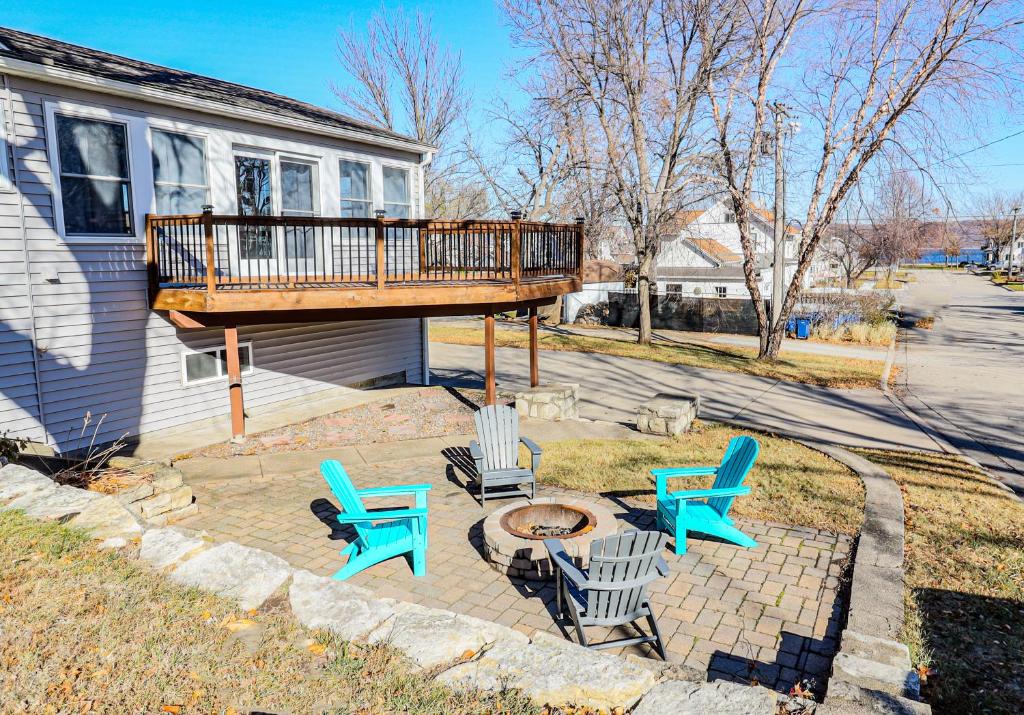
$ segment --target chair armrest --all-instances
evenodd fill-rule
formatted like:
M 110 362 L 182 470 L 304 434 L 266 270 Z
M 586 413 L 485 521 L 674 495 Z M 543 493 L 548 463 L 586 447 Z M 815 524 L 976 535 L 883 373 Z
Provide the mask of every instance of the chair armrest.
M 474 440 L 470 442 L 469 448 L 471 456 L 474 461 L 477 474 L 482 474 L 483 470 L 484 453 L 483 453 L 482 449 L 477 441 Z
M 410 509 L 403 509 L 371 512 L 367 512 L 360 514 L 352 514 L 344 513 L 336 515 L 338 522 L 344 524 L 366 521 L 381 521 L 425 517 L 428 515 L 428 510 L 424 508 L 414 508 Z
M 415 484 L 411 485 L 401 485 L 378 487 L 359 489 L 355 492 L 361 497 L 379 497 L 405 494 L 428 491 L 432 489 L 432 485 L 428 484 Z
M 547 549 L 553 565 L 561 570 L 564 578 L 567 578 L 582 589 L 587 589 L 590 583 L 586 575 L 574 564 L 565 551 L 560 539 L 545 539 L 544 544 Z
M 659 557 L 656 567 L 659 574 L 664 577 L 669 575 L 670 571 L 669 567 L 667 563 L 663 557 Z
M 520 441 L 531 453 L 531 470 L 535 477 L 540 467 L 542 449 L 538 444 L 528 438 L 520 436 Z
M 752 489 L 748 486 L 739 486 L 730 488 L 715 488 L 700 490 L 687 490 L 675 492 L 670 495 L 672 499 L 681 500 L 686 500 L 710 498 L 721 497 L 734 497 L 749 494 Z
M 671 478 L 695 476 L 702 476 L 717 475 L 719 467 L 690 467 L 686 468 L 661 468 L 649 470 L 655 478 L 656 484 L 656 495 L 658 500 L 664 500 L 667 496 L 667 481 Z

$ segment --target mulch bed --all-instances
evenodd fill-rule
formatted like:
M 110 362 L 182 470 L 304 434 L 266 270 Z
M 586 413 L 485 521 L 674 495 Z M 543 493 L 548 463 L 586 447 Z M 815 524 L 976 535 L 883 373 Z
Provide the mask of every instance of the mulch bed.
M 220 458 L 241 455 L 256 455 L 271 452 L 303 451 L 345 446 L 401 441 L 411 439 L 469 433 L 474 430 L 473 413 L 484 401 L 483 390 L 427 387 L 409 391 L 389 400 L 374 402 L 250 436 L 244 444 L 221 443 L 196 451 L 192 455 Z

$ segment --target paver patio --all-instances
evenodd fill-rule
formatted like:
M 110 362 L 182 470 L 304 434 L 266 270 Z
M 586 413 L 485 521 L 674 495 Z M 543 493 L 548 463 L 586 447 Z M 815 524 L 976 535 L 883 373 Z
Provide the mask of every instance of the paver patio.
M 738 525 L 760 543 L 754 550 L 691 536 L 686 556 L 664 552 L 672 573 L 649 588 L 671 660 L 707 672 L 709 677 L 763 684 L 784 691 L 805 679 L 817 684 L 818 693 L 830 668 L 844 611 L 839 580 L 850 551 L 850 538 L 816 530 L 740 519 Z M 349 582 L 370 588 L 378 594 L 495 621 L 530 634 L 537 630 L 565 635 L 566 624 L 555 617 L 554 588 L 552 583 L 512 579 L 492 569 L 482 556 L 482 521 L 492 511 L 510 502 L 501 499 L 489 502 L 485 511 L 465 489 L 465 473 L 443 456 L 346 467 L 357 487 L 426 482 L 432 483 L 427 576 L 415 579 L 405 558 L 393 559 L 354 576 Z M 277 554 L 296 567 L 331 576 L 345 561 L 338 553 L 353 533 L 335 522 L 336 505 L 311 456 L 309 470 L 286 477 L 220 480 L 191 479 L 200 512 L 179 525 L 207 531 L 216 540 L 232 540 Z M 622 528 L 654 528 L 653 504 L 618 495 L 587 495 L 539 485 L 538 496 L 570 496 L 602 502 L 616 514 Z M 647 645 L 625 649 L 640 656 L 657 658 Z M 626 634 L 589 629 L 596 639 Z M 463 457 L 449 454 L 457 464 Z

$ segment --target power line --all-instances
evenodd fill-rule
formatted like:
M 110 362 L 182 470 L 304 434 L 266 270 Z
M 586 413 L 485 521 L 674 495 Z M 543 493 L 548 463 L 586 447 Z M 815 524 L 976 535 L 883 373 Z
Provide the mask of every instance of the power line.
M 989 142 L 943 160 L 938 161 L 939 164 L 945 164 L 962 157 L 980 150 L 984 149 L 993 145 L 1024 134 L 1024 129 L 1018 131 L 998 139 Z

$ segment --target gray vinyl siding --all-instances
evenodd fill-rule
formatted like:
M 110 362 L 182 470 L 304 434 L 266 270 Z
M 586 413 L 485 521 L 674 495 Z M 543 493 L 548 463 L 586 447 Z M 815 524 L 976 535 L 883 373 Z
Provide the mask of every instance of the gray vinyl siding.
M 35 440 L 44 440 L 63 451 L 85 446 L 99 423 L 95 441 L 100 443 L 229 413 L 227 379 L 195 385 L 182 385 L 181 352 L 223 345 L 223 330 L 178 330 L 163 315 L 148 310 L 144 247 L 137 245 L 64 243 L 56 233 L 44 122 L 44 101 L 57 89 L 12 79 L 13 100 L 6 110 L 16 134 L 13 151 L 26 225 L 23 239 L 18 192 L 0 192 L 0 427 Z M 422 337 L 419 319 L 320 324 L 239 326 L 239 340 L 253 343 L 254 373 L 243 378 L 245 406 L 256 407 L 401 373 L 412 383 L 422 379 Z M 80 435 L 86 414 L 93 420 L 83 439 Z M 38 392 L 33 354 L 33 328 L 39 375 Z M 36 392 L 41 393 L 44 430 Z M 31 301 L 25 266 L 31 281 Z

